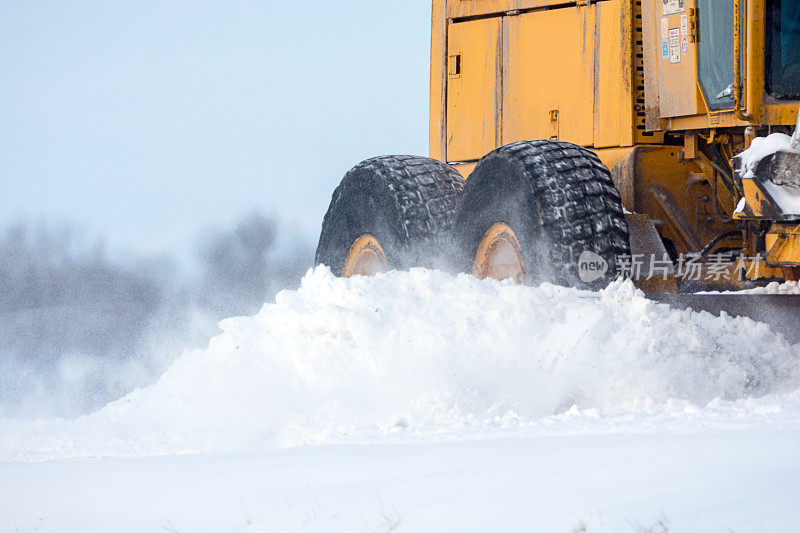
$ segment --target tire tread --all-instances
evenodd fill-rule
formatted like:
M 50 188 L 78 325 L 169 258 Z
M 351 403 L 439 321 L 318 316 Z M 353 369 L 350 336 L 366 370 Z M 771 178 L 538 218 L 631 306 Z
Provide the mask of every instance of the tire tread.
M 425 157 L 405 155 L 387 155 L 364 160 L 347 172 L 333 194 L 331 204 L 323 220 L 322 232 L 315 259 L 316 264 L 322 263 L 328 251 L 323 245 L 325 234 L 336 211 L 335 206 L 345 195 L 348 187 L 359 186 L 354 182 L 359 176 L 370 175 L 378 177 L 385 185 L 399 214 L 400 234 L 401 245 L 407 250 L 418 247 L 442 245 L 450 231 L 458 199 L 464 186 L 464 180 L 457 170 L 437 160 Z M 424 260 L 424 257 L 414 257 L 415 260 Z
M 594 251 L 608 262 L 607 281 L 617 274 L 616 258 L 620 255 L 629 253 L 629 232 L 624 217 L 620 196 L 613 182 L 610 172 L 593 152 L 585 148 L 568 142 L 547 140 L 517 141 L 501 147 L 492 152 L 514 158 L 522 164 L 534 189 L 539 205 L 541 224 L 548 238 L 550 255 L 559 282 L 575 285 L 582 285 L 576 277 L 578 257 L 585 250 Z

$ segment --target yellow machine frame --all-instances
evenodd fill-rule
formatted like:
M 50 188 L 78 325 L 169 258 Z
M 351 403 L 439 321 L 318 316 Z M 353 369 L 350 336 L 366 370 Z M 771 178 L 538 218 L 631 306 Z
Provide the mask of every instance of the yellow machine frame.
M 724 231 L 742 229 L 742 237 L 732 236 L 724 242 L 743 247 L 749 256 L 755 254 L 766 238 L 773 267 L 782 267 L 786 278 L 796 276 L 800 260 L 800 242 L 797 224 L 776 223 L 755 211 L 732 218 L 741 195 L 755 208 L 757 201 L 744 191 L 727 189 L 719 179 L 720 172 L 732 173 L 728 161 L 768 128 L 779 131 L 796 123 L 798 101 L 777 101 L 765 93 L 765 0 L 734 0 L 734 107 L 712 112 L 698 81 L 696 0 L 671 0 L 680 8 L 674 13 L 661 12 L 661 0 L 587 0 L 567 3 L 556 0 L 433 0 L 431 49 L 430 156 L 454 165 L 466 178 L 483 155 L 504 144 L 525 139 L 559 139 L 592 148 L 610 170 L 627 210 L 648 215 L 662 237 L 678 252 L 695 252 Z M 664 29 L 668 30 L 670 53 L 680 52 L 677 62 L 660 54 Z M 761 274 L 780 277 L 782 271 L 770 268 Z M 679 49 L 672 46 L 675 35 L 680 39 Z

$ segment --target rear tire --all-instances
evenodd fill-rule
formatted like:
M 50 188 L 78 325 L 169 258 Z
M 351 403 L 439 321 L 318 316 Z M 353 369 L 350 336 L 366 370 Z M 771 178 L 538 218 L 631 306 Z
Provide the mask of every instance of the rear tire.
M 618 255 L 630 253 L 628 232 L 619 195 L 610 176 L 610 172 L 590 150 L 567 142 L 536 140 L 511 143 L 491 152 L 481 159 L 467 181 L 456 211 L 454 226 L 454 240 L 461 253 L 459 261 L 463 271 L 472 272 L 478 248 L 490 227 L 501 222 L 508 225 L 518 238 L 524 261 L 524 282 L 530 284 L 547 282 L 584 288 L 600 288 L 616 277 Z M 608 264 L 605 273 L 596 279 L 583 282 L 578 271 L 579 258 L 585 250 L 598 255 Z
M 403 269 L 415 266 L 442 267 L 449 248 L 447 239 L 450 232 L 458 198 L 464 186 L 464 180 L 455 169 L 434 159 L 412 156 L 397 155 L 377 157 L 363 161 L 348 171 L 335 191 L 324 219 L 315 258 L 316 264 L 325 264 L 337 275 L 343 275 L 348 255 L 358 239 L 364 236 L 370 236 L 381 246 L 387 269 Z

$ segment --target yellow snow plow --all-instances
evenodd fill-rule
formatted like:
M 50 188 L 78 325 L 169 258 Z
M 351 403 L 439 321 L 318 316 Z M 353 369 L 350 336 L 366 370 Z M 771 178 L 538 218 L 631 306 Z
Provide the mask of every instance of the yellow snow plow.
M 385 156 L 364 161 L 348 172 L 335 192 L 323 223 L 316 259 L 343 275 L 414 266 L 448 266 L 481 277 L 512 278 L 521 283 L 551 282 L 588 288 L 599 288 L 618 276 L 629 277 L 653 297 L 681 304 L 681 294 L 710 290 L 747 288 L 800 277 L 800 141 L 796 127 L 800 94 L 800 3 L 787 0 L 582 0 L 432 0 L 432 16 L 429 157 Z M 695 294 L 689 306 L 736 312 L 742 307 L 705 303 Z M 778 305 L 795 306 L 793 297 Z

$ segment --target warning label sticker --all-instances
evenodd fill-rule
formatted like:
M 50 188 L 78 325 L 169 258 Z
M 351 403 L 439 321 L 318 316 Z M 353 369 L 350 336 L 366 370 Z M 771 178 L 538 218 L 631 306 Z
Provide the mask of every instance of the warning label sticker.
M 669 28 L 669 55 L 670 63 L 678 63 L 681 61 L 680 42 L 680 35 L 679 28 Z
M 685 10 L 685 0 L 662 0 L 662 10 L 664 16 L 684 12 Z
M 661 20 L 661 38 L 663 39 L 667 39 L 668 37 L 668 20 L 666 17 L 662 17 Z
M 662 57 L 666 59 L 667 58 L 669 57 L 669 50 L 668 41 L 665 37 L 665 39 L 662 39 Z
M 688 51 L 688 37 L 684 35 L 681 39 L 681 54 L 686 55 Z
M 682 14 L 680 18 L 680 29 L 681 35 L 688 35 L 688 18 L 686 14 Z

